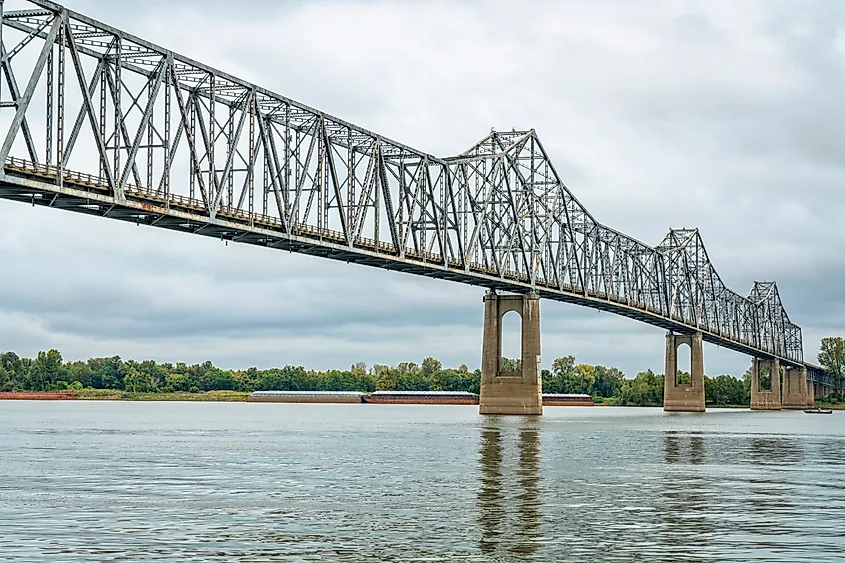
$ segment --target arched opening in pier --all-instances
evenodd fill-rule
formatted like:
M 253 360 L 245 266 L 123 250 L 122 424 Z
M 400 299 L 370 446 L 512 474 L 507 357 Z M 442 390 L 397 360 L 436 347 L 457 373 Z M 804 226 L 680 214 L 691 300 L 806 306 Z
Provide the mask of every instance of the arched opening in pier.
M 690 374 L 692 370 L 691 359 L 691 348 L 689 344 L 683 343 L 678 346 L 676 354 L 677 361 L 677 365 L 675 377 L 675 385 L 691 385 L 691 376 Z
M 503 315 L 501 322 L 501 345 L 500 372 L 505 373 L 521 373 L 522 345 L 522 319 L 518 312 L 514 311 L 509 311 Z

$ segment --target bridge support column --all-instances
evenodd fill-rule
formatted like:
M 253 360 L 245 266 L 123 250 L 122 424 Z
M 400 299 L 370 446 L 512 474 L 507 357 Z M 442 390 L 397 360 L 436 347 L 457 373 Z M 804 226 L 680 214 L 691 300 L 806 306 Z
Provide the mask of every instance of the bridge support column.
M 666 342 L 664 396 L 664 412 L 705 412 L 705 405 L 704 372 L 703 355 L 703 342 L 701 333 L 696 333 L 692 335 L 677 335 L 670 332 L 666 336 Z M 691 381 L 687 383 L 678 383 L 678 366 L 677 353 L 678 347 L 683 344 L 689 345 L 691 352 L 691 367 L 690 371 Z
M 752 363 L 751 410 L 781 410 L 782 406 L 781 401 L 780 362 L 776 359 L 770 360 L 766 360 L 755 358 Z M 768 370 L 771 375 L 771 382 L 769 390 L 761 390 L 760 385 L 760 380 L 761 370 Z
M 807 394 L 806 395 L 806 407 L 815 407 L 815 381 L 806 381 Z
M 540 370 L 540 335 L 539 298 L 538 294 L 500 296 L 491 291 L 484 298 L 485 305 L 482 360 L 482 377 L 480 393 L 480 414 L 517 415 L 542 415 L 542 388 Z M 502 372 L 501 367 L 502 345 L 502 330 L 501 319 L 508 311 L 516 311 L 522 317 L 522 329 L 521 340 L 522 344 L 521 367 L 519 372 Z
M 805 367 L 789 367 L 785 369 L 784 376 L 783 403 L 781 408 L 797 410 L 806 408 L 808 401 L 808 393 L 807 370 Z
M 816 382 L 815 392 L 815 396 L 821 398 L 819 399 L 824 399 L 828 398 L 832 394 L 833 388 L 829 385 L 820 382 Z

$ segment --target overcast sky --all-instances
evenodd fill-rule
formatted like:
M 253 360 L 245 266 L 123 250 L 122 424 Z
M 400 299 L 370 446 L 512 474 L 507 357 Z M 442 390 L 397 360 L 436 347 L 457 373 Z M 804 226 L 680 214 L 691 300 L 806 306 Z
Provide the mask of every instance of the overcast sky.
M 727 284 L 744 295 L 755 280 L 776 280 L 791 320 L 804 328 L 805 357 L 815 362 L 820 337 L 845 333 L 845 106 L 845 15 L 842 3 L 749 1 L 395 2 L 344 1 L 299 3 L 264 0 L 146 0 L 66 0 L 68 6 L 178 52 L 425 151 L 445 156 L 460 152 L 494 128 L 536 129 L 564 181 L 597 219 L 654 246 L 670 227 L 699 227 L 712 260 Z M 434 355 L 448 365 L 480 365 L 483 289 L 191 236 L 0 200 L 0 347 L 26 355 L 55 346 L 70 360 L 106 355 L 190 362 L 209 360 L 224 368 L 294 364 L 317 368 L 345 368 L 355 361 L 393 364 Z M 543 362 L 572 353 L 582 362 L 618 366 L 630 376 L 647 368 L 663 372 L 663 330 L 570 304 L 542 302 Z M 706 344 L 706 373 L 743 373 L 750 358 Z

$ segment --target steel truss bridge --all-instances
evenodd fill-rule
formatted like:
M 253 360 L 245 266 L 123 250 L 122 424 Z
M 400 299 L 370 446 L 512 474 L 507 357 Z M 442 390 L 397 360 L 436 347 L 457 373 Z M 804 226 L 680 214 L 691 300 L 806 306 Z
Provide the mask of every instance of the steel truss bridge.
M 713 266 L 697 229 L 672 229 L 657 246 L 650 246 L 598 222 L 563 184 L 534 130 L 493 132 L 457 156 L 439 158 L 397 142 L 190 59 L 45 0 L 0 0 L 0 136 L 0 197 L 45 206 L 518 293 L 537 292 L 542 297 L 608 311 L 680 333 L 701 332 L 706 341 L 760 358 L 776 358 L 788 366 L 808 365 L 811 380 L 825 379 L 821 369 L 803 362 L 801 329 L 788 318 L 774 282 L 755 282 L 747 296 L 727 288 Z

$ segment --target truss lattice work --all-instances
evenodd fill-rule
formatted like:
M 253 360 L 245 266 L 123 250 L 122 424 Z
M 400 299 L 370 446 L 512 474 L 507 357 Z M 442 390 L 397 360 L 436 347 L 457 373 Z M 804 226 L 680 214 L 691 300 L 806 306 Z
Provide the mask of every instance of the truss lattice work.
M 535 131 L 492 132 L 459 156 L 437 158 L 171 52 L 45 0 L 0 0 L 2 39 L 0 90 L 0 160 L 4 163 L 0 193 L 2 197 L 270 247 L 279 248 L 516 292 L 536 291 L 545 297 L 607 310 L 679 332 L 702 331 L 706 340 L 760 357 L 777 357 L 789 364 L 802 363 L 801 329 L 789 321 L 773 282 L 756 282 L 747 297 L 726 288 L 712 264 L 697 230 L 671 230 L 655 248 L 598 223 L 562 183 Z

